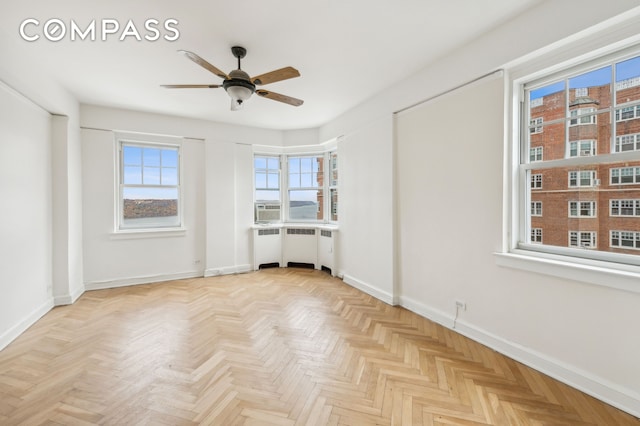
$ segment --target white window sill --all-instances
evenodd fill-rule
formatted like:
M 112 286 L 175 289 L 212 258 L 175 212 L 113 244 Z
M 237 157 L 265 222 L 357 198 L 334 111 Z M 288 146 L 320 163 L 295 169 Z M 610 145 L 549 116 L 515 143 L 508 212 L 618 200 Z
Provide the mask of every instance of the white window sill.
M 523 270 L 602 286 L 636 293 L 640 293 L 640 267 L 616 264 L 611 262 L 581 259 L 574 259 L 570 257 L 515 249 L 508 253 L 494 253 L 497 265 L 505 267 Z
M 158 228 L 140 229 L 122 230 L 114 231 L 110 236 L 111 239 L 138 239 L 155 238 L 178 237 L 185 236 L 187 229 L 183 227 L 178 228 Z

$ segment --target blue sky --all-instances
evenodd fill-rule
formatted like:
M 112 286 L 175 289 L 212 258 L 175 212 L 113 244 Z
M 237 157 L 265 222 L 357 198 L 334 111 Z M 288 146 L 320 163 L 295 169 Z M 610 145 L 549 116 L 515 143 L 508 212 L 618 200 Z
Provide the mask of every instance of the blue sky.
M 604 85 L 611 83 L 612 67 L 609 66 L 591 71 L 574 77 L 569 79 L 569 89 Z M 640 76 L 640 57 L 637 57 L 615 64 L 616 78 L 616 82 L 628 79 L 634 77 Z M 549 94 L 564 90 L 566 82 L 562 80 L 534 90 L 530 91 L 530 99 L 533 100 Z

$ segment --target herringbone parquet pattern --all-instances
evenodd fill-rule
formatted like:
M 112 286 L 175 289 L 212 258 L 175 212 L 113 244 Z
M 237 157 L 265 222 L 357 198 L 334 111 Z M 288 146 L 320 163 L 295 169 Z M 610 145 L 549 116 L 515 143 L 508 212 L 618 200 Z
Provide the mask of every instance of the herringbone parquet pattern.
M 0 425 L 83 424 L 125 425 L 255 424 L 266 425 L 324 424 L 363 425 L 639 425 L 638 420 L 406 310 L 386 305 L 321 272 L 295 269 L 273 269 L 242 275 L 197 279 L 88 292 L 74 305 L 56 308 L 0 353 Z

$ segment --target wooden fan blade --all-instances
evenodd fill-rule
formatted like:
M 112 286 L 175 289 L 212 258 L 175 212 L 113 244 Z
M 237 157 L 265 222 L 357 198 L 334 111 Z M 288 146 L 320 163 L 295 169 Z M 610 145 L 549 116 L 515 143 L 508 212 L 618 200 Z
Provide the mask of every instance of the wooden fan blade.
M 228 75 L 202 58 L 196 54 L 192 52 L 184 50 L 179 50 L 178 52 L 183 54 L 191 60 L 197 64 L 223 79 L 229 79 Z
M 217 88 L 221 87 L 220 85 L 216 85 L 198 84 L 177 84 L 175 85 L 161 85 L 161 87 L 168 88 Z
M 259 96 L 263 97 L 288 104 L 296 107 L 302 105 L 304 101 L 299 99 L 284 95 L 269 91 L 260 89 L 255 91 Z
M 251 79 L 252 82 L 257 85 L 263 85 L 292 78 L 299 77 L 300 75 L 299 71 L 292 67 L 286 67 L 277 70 L 262 74 L 252 78 Z

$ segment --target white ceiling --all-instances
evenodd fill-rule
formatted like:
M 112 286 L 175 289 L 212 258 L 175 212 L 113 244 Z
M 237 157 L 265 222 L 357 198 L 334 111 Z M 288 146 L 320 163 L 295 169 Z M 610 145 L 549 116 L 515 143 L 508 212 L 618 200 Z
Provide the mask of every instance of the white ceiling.
M 439 58 L 536 4 L 541 0 L 240 0 L 233 1 L 191 0 L 113 0 L 109 1 L 65 0 L 3 0 L 0 6 L 0 26 L 6 42 L 31 60 L 43 64 L 39 72 L 56 80 L 83 103 L 126 108 L 273 129 L 292 129 L 318 127 L 398 81 L 418 71 Z M 302 77 L 262 86 L 266 89 L 305 100 L 305 104 L 297 108 L 253 95 L 241 111 L 229 111 L 230 101 L 223 89 L 163 89 L 160 84 L 219 84 L 222 80 L 176 52 L 179 48 L 192 51 L 227 73 L 237 66 L 230 49 L 235 44 L 248 49 L 241 67 L 252 76 L 290 65 L 298 69 Z M 43 23 L 52 18 L 62 19 L 69 28 L 72 19 L 83 29 L 93 20 L 116 19 L 123 27 L 131 18 L 142 36 L 149 34 L 144 27 L 145 20 L 152 18 L 162 21 L 172 18 L 178 20 L 179 40 L 138 41 L 131 37 L 119 42 L 119 34 L 109 36 L 106 42 L 98 40 L 70 41 L 68 36 L 56 43 L 42 37 L 33 43 L 20 38 L 18 27 L 27 18 L 39 19 L 40 27 L 28 26 L 28 34 L 43 34 Z

